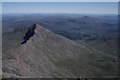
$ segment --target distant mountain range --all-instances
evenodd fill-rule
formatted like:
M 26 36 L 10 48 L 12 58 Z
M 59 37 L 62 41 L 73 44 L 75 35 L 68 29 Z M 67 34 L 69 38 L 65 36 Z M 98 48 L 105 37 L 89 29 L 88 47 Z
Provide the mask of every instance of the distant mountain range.
M 97 50 L 94 48 L 90 47 L 85 44 L 81 42 L 76 42 L 57 34 L 52 32 L 47 29 L 44 28 L 38 24 L 34 24 L 33 26 L 29 28 L 23 27 L 24 28 L 19 28 L 13 31 L 8 33 L 4 33 L 3 36 L 4 43 L 3 48 L 3 77 L 8 77 L 31 78 L 77 78 L 79 77 L 84 78 L 88 77 L 86 78 L 111 77 L 117 77 L 117 63 L 115 62 L 113 57 Z M 70 20 L 70 21 L 74 23 L 74 20 Z M 10 46 L 7 45 L 12 45 Z M 14 41 L 13 39 L 14 37 Z

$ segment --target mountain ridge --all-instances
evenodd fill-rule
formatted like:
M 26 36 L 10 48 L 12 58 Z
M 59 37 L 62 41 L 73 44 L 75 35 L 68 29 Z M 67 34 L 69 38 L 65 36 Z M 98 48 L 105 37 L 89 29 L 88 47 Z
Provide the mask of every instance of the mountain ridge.
M 85 45 L 81 44 L 77 44 L 77 43 L 62 36 L 55 34 L 52 32 L 48 30 L 43 28 L 43 27 L 37 24 L 32 27 L 36 26 L 35 30 L 35 34 L 31 37 L 29 39 L 26 43 L 15 48 L 3 54 L 3 76 L 6 77 L 32 78 L 56 78 L 54 77 L 61 78 L 76 78 L 80 77 L 84 78 L 87 77 L 94 78 L 108 76 L 116 76 L 116 71 L 115 67 L 112 63 L 111 61 L 111 57 L 107 56 L 92 48 L 90 48 Z

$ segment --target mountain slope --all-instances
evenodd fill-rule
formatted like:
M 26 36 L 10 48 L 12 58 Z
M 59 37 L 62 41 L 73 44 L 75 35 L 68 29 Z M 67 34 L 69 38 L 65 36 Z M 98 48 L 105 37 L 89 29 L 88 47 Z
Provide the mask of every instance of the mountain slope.
M 113 15 L 109 16 L 99 15 L 94 16 L 92 15 L 83 15 L 79 16 L 75 14 L 69 15 L 68 13 L 66 17 L 65 18 L 64 14 L 59 14 L 58 13 L 56 17 L 55 15 L 57 14 L 52 15 L 44 15 L 31 14 L 33 15 L 26 14 L 26 16 L 23 15 L 19 16 L 10 16 L 10 13 L 9 16 L 3 16 L 3 33 L 6 32 L 11 31 L 19 27 L 28 27 L 35 23 L 38 23 L 45 28 L 55 33 L 63 36 L 69 39 L 77 41 L 79 40 L 84 42 L 93 47 L 96 48 L 96 49 L 108 54 L 113 55 L 113 54 L 116 55 L 118 54 L 116 49 L 117 49 L 118 46 L 116 45 L 118 36 L 117 37 L 118 31 L 117 16 Z M 111 39 L 113 44 L 110 45 L 106 43 L 111 41 Z M 106 42 L 103 40 L 101 39 L 105 38 Z M 7 45 L 6 49 L 8 47 Z M 10 39 L 12 39 L 11 37 Z M 27 18 L 24 18 L 25 17 Z M 107 38 L 109 39 L 106 39 Z
M 15 48 L 9 50 L 3 53 L 3 76 L 6 77 L 19 77 L 36 78 L 36 77 L 40 78 L 44 77 L 48 78 L 61 77 L 59 78 L 67 77 L 65 78 L 72 77 L 83 77 L 81 78 L 88 77 L 116 77 L 117 73 L 117 68 L 115 64 L 113 64 L 111 56 L 108 56 L 92 48 L 91 48 L 84 44 L 79 44 L 62 36 L 55 34 L 50 31 L 46 29 L 45 29 L 37 24 L 33 25 L 33 28 L 29 29 L 29 31 L 25 34 L 23 42 L 22 41 L 20 42 L 21 44 Z

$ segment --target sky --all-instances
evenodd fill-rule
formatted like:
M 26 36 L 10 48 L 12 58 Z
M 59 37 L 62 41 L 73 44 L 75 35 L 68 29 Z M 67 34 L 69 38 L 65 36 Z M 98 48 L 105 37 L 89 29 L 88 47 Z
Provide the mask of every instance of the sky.
M 2 0 L 2 2 L 69 2 L 67 1 L 72 2 L 119 2 L 119 0 Z
M 117 14 L 118 12 L 118 3 L 116 2 L 3 2 L 2 5 L 2 12 L 5 13 L 69 13 L 84 14 Z

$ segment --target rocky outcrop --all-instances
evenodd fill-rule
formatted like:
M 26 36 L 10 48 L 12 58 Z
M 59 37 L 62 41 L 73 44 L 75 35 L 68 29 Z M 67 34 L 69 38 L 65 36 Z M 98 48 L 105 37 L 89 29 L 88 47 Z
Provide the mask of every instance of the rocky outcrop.
M 29 29 L 26 33 L 24 37 L 24 41 L 20 43 L 22 44 L 26 43 L 35 33 L 36 25 L 35 23 L 32 28 Z

